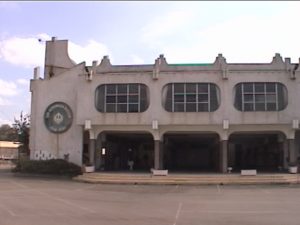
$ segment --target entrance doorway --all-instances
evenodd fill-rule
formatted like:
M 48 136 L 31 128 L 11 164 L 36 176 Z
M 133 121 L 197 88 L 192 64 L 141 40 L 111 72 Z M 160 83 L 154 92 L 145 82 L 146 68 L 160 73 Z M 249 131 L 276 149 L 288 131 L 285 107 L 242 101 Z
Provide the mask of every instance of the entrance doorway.
M 90 161 L 89 150 L 89 142 L 90 138 L 89 131 L 83 131 L 83 138 L 82 155 L 82 163 L 83 165 L 87 165 Z
M 154 142 L 152 134 L 146 133 L 130 133 L 126 132 L 122 133 L 111 133 L 105 132 L 106 139 L 105 143 L 102 143 L 106 150 L 104 157 L 104 170 L 109 171 L 149 171 L 154 165 Z
M 229 139 L 228 160 L 228 166 L 232 167 L 234 171 L 239 171 L 243 169 L 255 169 L 259 171 L 270 172 L 274 172 L 283 170 L 283 143 L 281 138 L 283 134 L 279 133 L 238 133 L 236 134 L 232 134 Z
M 191 172 L 193 171 L 197 172 L 201 171 L 205 172 L 214 171 L 218 171 L 219 136 L 217 134 L 183 133 L 166 133 L 164 136 L 164 167 L 171 171 L 187 171 Z

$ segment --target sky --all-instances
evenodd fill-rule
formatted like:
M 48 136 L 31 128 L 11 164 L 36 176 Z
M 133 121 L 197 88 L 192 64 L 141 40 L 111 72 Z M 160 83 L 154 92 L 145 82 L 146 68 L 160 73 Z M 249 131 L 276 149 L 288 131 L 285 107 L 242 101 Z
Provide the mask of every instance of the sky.
M 20 113 L 30 114 L 30 108 L 31 94 L 29 88 L 30 79 L 32 79 L 34 67 L 40 66 L 42 71 L 45 55 L 45 42 L 53 37 L 69 40 L 69 55 L 77 63 L 85 61 L 87 65 L 91 65 L 93 60 L 101 60 L 104 55 L 108 55 L 113 65 L 132 64 L 153 64 L 155 60 L 160 54 L 164 54 L 168 63 L 213 63 L 218 54 L 222 53 L 228 63 L 270 63 L 275 53 L 280 53 L 283 58 L 291 58 L 292 63 L 298 63 L 300 55 L 300 31 L 299 27 L 300 15 L 300 2 L 276 1 L 173 1 L 127 1 L 36 1 L 32 2 L 14 1 L 0 1 L 0 124 L 13 123 L 14 118 L 19 118 Z

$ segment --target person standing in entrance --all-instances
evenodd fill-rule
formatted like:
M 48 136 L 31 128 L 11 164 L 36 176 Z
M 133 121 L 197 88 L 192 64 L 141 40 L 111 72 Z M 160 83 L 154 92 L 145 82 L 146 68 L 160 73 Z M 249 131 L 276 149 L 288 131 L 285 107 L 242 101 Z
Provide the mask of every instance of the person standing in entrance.
M 128 162 L 129 170 L 132 171 L 133 169 L 134 164 L 133 157 L 133 152 L 131 148 L 129 148 L 128 151 Z

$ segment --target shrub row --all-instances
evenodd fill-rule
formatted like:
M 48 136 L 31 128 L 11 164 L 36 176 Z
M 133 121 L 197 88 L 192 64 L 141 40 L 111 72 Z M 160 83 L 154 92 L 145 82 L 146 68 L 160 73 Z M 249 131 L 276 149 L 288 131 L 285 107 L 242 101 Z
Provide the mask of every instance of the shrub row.
M 15 162 L 16 166 L 13 170 L 15 172 L 27 173 L 40 174 L 59 175 L 72 176 L 76 176 L 82 174 L 82 171 L 81 167 L 75 164 L 62 159 L 52 159 L 48 160 L 19 160 Z

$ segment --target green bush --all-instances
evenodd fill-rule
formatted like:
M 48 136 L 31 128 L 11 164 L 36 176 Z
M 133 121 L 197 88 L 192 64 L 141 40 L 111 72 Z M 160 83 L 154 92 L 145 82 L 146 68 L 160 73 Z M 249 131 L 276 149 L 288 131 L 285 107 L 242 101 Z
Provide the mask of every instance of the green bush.
M 62 159 L 51 159 L 49 160 L 19 160 L 15 162 L 16 166 L 13 171 L 16 172 L 27 173 L 40 174 L 59 175 L 74 176 L 82 174 L 82 172 L 81 167 L 75 164 Z

